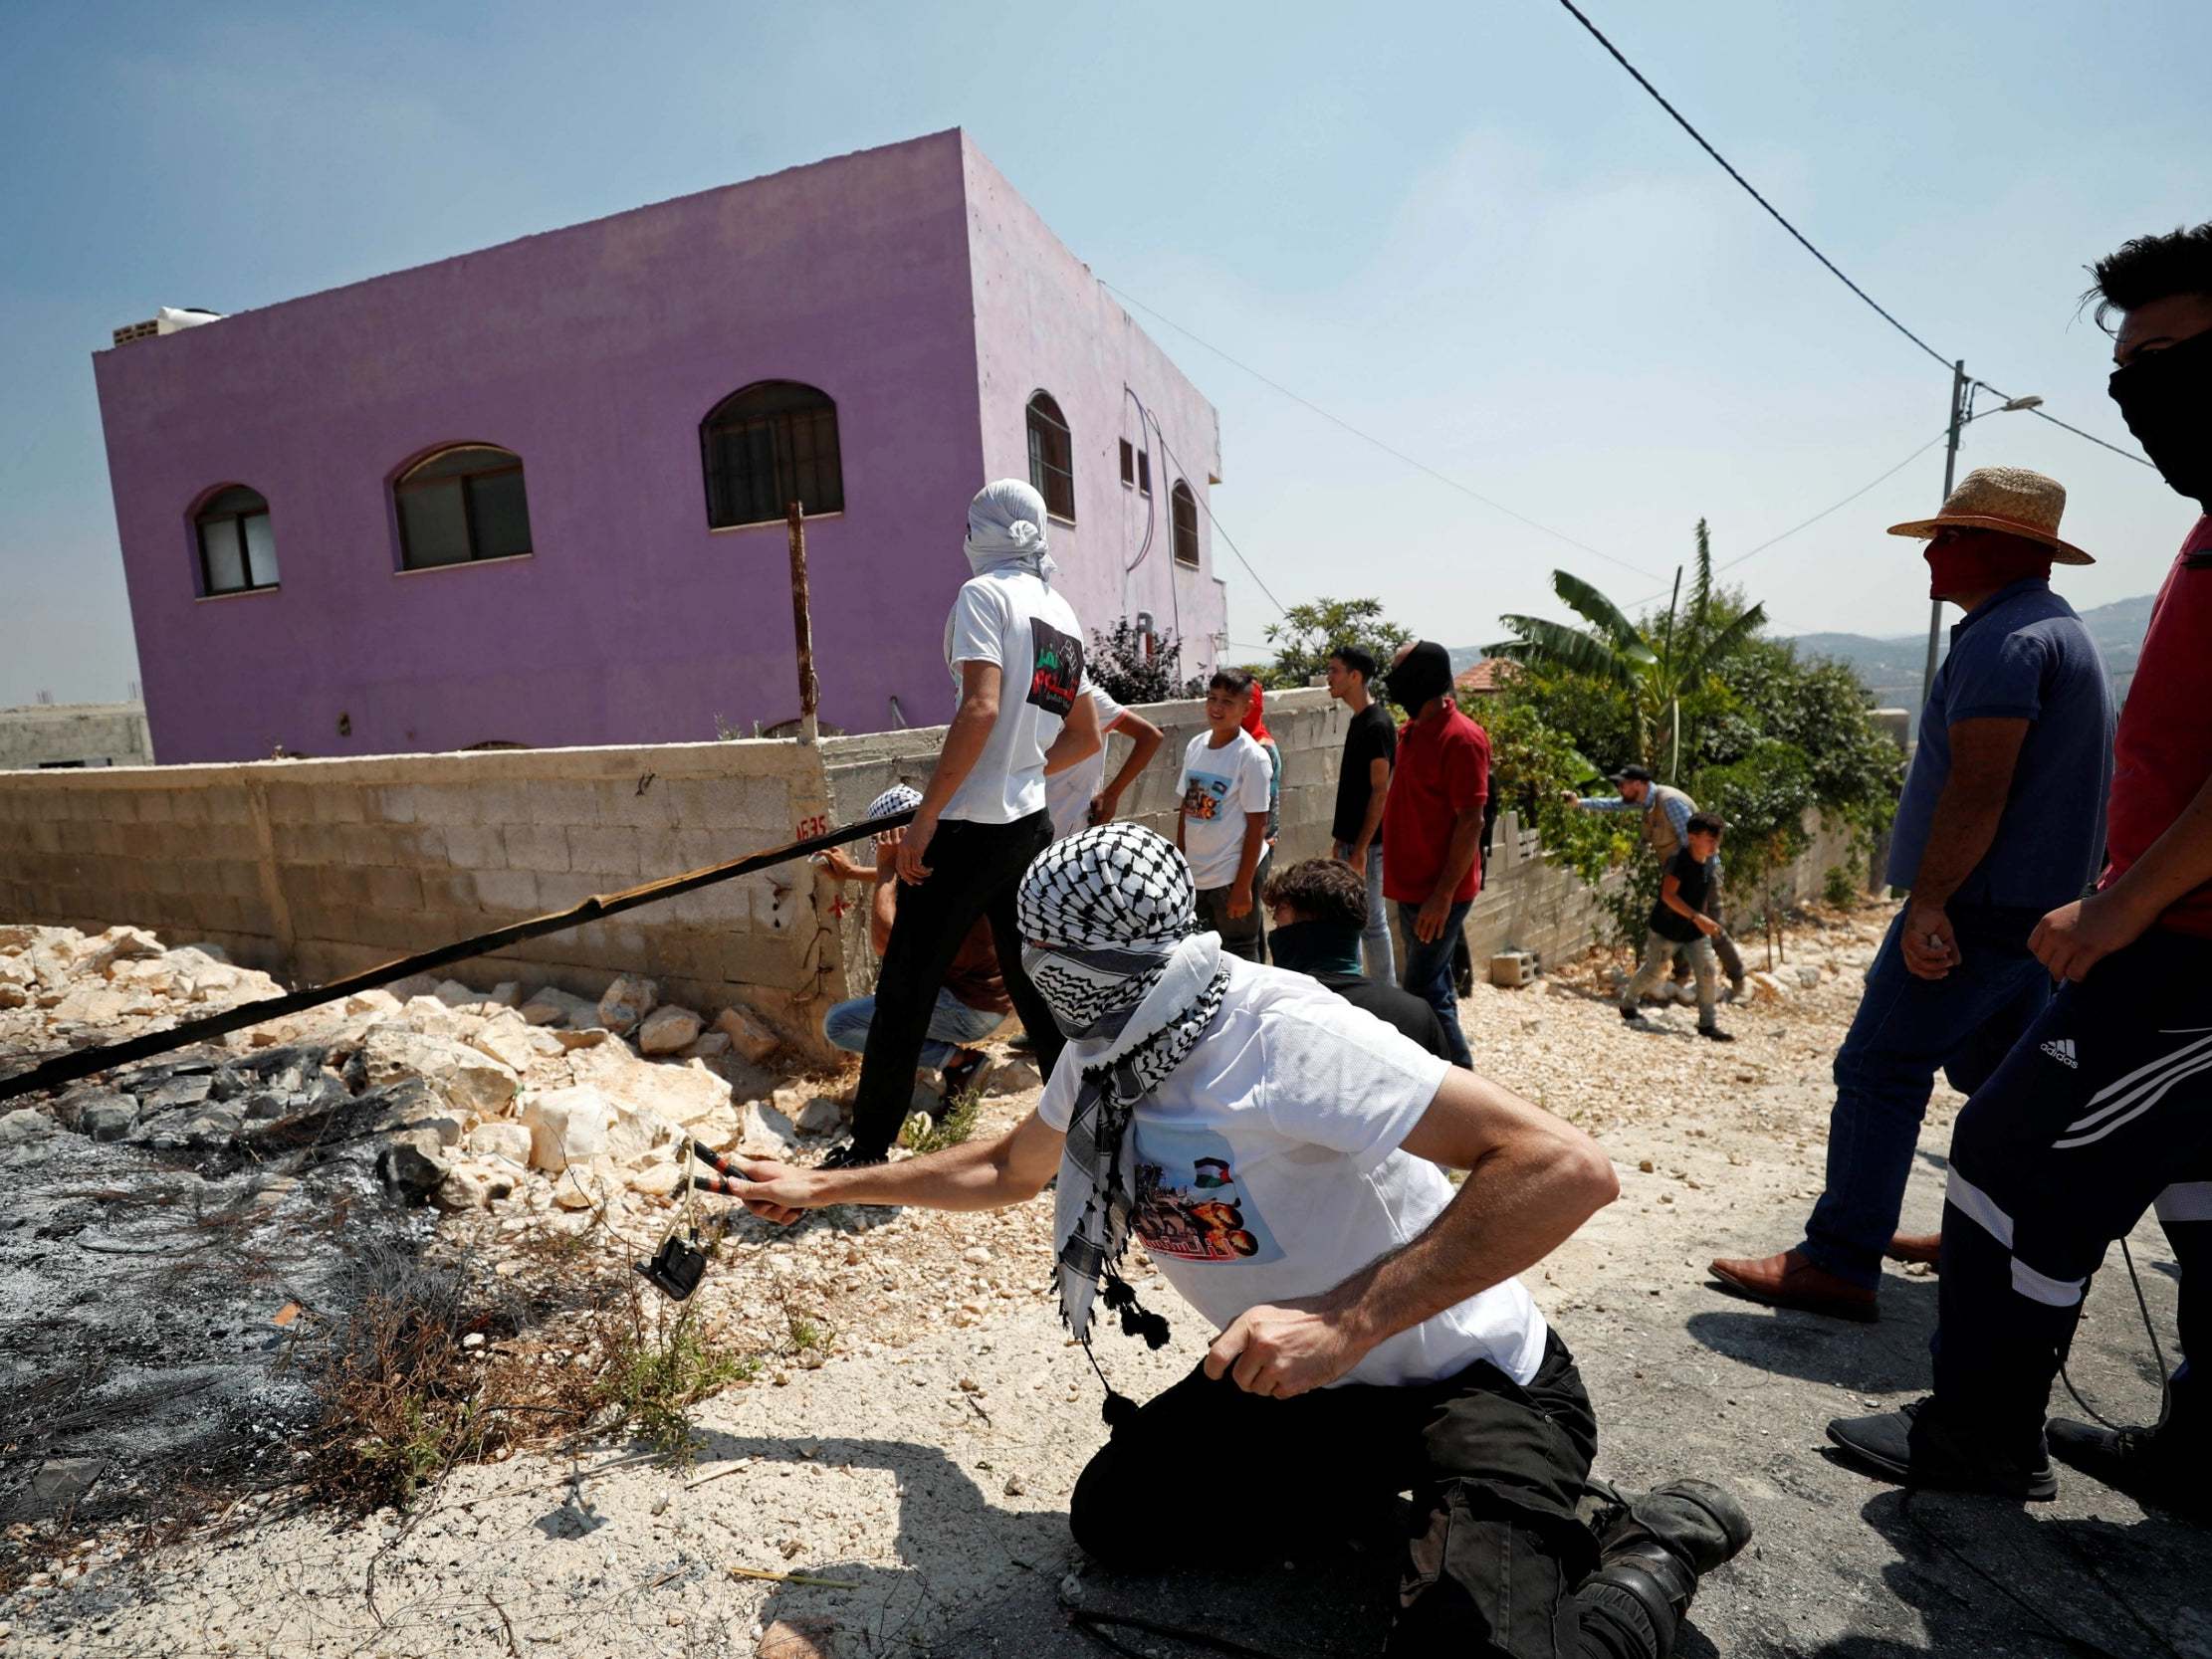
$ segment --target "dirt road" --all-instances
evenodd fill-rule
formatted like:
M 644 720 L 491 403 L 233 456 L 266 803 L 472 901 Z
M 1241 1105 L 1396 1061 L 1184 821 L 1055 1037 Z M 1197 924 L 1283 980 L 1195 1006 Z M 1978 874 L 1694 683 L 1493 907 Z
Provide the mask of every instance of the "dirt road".
M 1230 1579 L 1206 1573 L 1208 1532 L 1233 1513 L 1233 1494 L 1165 1490 L 1158 1542 L 1165 1578 L 1123 1579 L 1087 1568 L 1068 1544 L 1064 1508 L 1077 1471 L 1101 1438 L 1096 1381 L 1050 1311 L 1041 1238 L 1048 1199 L 975 1233 L 995 1272 L 1019 1270 L 1022 1292 L 967 1303 L 895 1347 L 854 1323 L 838 1330 L 828 1362 L 726 1392 L 699 1410 L 699 1459 L 679 1472 L 621 1445 L 562 1462 L 533 1456 L 455 1473 L 421 1514 L 341 1530 L 299 1518 L 26 1590 L 0 1606 L 0 1647 L 17 1654 L 754 1655 L 778 1619 L 828 1629 L 823 1653 L 1073 1656 L 1108 1652 L 1070 1618 L 1123 1616 L 1206 1630 L 1285 1659 L 1376 1651 L 1392 1588 L 1387 1538 L 1344 1559 Z M 1482 1067 L 1598 1134 L 1620 1168 L 1624 1194 L 1529 1280 L 1580 1360 L 1601 1414 L 1601 1472 L 1634 1487 L 1692 1472 L 1735 1486 L 1757 1520 L 1758 1543 L 1702 1589 L 1679 1652 L 1843 1658 L 2066 1653 L 2212 1655 L 2212 1555 L 2204 1533 L 2064 1473 L 2060 1501 L 2025 1511 L 1971 1498 L 1903 1498 L 1825 1457 L 1827 1418 L 1903 1401 L 1925 1387 L 1935 1281 L 1892 1270 L 1871 1329 L 1757 1308 L 1707 1286 L 1705 1260 L 1791 1244 L 1820 1185 L 1831 1058 L 1883 916 L 1869 911 L 1791 939 L 1783 999 L 1727 1012 L 1742 1041 L 1726 1048 L 1694 1041 L 1686 1009 L 1638 1034 L 1588 990 L 1477 991 L 1464 1013 Z M 2086 1396 L 2122 1421 L 2155 1412 L 2158 1376 L 2117 1255 L 2094 1293 L 2072 1372 Z M 1163 1354 L 1110 1335 L 1098 1349 L 1117 1385 L 1140 1398 L 1189 1366 L 1204 1345 L 1187 1310 Z M 1939 1091 L 1906 1205 L 1909 1226 L 1935 1224 L 1955 1096 Z M 2170 1347 L 2175 1280 L 2163 1238 L 2147 1223 L 2133 1241 L 2155 1322 Z M 855 1275 L 898 1233 L 834 1214 L 809 1224 Z M 1107 1622 L 1122 1650 L 1182 1659 L 1207 1647 Z M 824 1582 L 735 1578 L 733 1565 Z

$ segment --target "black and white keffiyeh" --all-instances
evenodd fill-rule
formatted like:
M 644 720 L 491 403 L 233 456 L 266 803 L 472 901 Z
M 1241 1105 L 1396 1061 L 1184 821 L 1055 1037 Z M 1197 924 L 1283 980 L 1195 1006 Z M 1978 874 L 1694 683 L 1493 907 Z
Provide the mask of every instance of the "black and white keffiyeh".
M 863 815 L 865 819 L 871 820 L 920 807 L 924 796 L 909 784 L 899 783 L 885 790 L 871 801 Z
M 1076 1339 L 1086 1341 L 1093 1301 L 1101 1292 L 1129 1330 L 1157 1348 L 1167 1340 L 1166 1321 L 1141 1309 L 1116 1267 L 1127 1246 L 1136 1196 L 1134 1142 L 1128 1132 L 1133 1112 L 1192 1051 L 1219 1008 L 1228 981 L 1217 933 L 1197 933 L 1196 888 L 1184 856 L 1172 843 L 1139 826 L 1117 822 L 1088 829 L 1053 844 L 1030 865 L 1018 893 L 1017 911 L 1025 970 L 1068 1039 L 1065 1062 L 1080 1068 L 1056 1194 L 1055 1232 L 1059 1297 L 1063 1317 Z

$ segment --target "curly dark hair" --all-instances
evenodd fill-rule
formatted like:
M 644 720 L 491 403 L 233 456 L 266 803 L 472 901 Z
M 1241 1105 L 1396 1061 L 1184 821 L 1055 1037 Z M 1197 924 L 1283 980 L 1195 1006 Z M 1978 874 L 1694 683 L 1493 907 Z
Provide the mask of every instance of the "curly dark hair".
M 2114 312 L 2124 313 L 2156 300 L 2179 294 L 2212 294 L 2212 220 L 2191 229 L 2178 227 L 2171 233 L 2133 238 L 2091 268 L 2097 283 L 2083 296 L 2083 303 L 2097 302 L 2095 316 L 2100 326 L 2109 328 L 2107 317 Z
M 1267 907 L 1286 905 L 1312 920 L 1364 928 L 1368 913 L 1365 877 L 1334 858 L 1313 858 L 1274 872 L 1266 882 L 1262 898 Z

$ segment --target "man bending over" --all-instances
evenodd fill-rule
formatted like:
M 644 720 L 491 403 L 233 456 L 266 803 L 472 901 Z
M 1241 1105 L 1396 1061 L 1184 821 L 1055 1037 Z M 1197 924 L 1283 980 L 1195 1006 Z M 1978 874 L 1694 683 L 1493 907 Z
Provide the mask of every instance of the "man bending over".
M 1209 1545 L 1263 1560 L 1342 1537 L 1347 1513 L 1410 1488 L 1424 1519 L 1409 1547 L 1388 1655 L 1573 1655 L 1652 1659 L 1666 1653 L 1700 1575 L 1740 1550 L 1751 1526 L 1731 1496 L 1706 1482 L 1682 1481 L 1631 1502 L 1588 1478 L 1597 1424 L 1571 1355 L 1513 1276 L 1539 1262 L 1619 1190 L 1609 1160 L 1585 1135 L 1472 1073 L 1446 1064 L 1306 976 L 1226 955 L 1217 933 L 1195 932 L 1197 890 L 1182 854 L 1150 831 L 1118 823 L 1083 831 L 1040 854 L 1022 881 L 1016 910 L 1028 973 L 1068 1040 L 1034 1113 L 999 1139 L 886 1166 L 810 1171 L 740 1157 L 727 1188 L 772 1220 L 844 1201 L 978 1210 L 1023 1202 L 1057 1172 L 1055 1234 L 1062 1315 L 1086 1344 L 1095 1299 L 1158 1346 L 1167 1332 L 1115 1269 L 1134 1234 L 1178 1293 L 1219 1333 L 1200 1367 L 1141 1408 L 1109 1395 L 1112 1436 L 1079 1477 L 1070 1526 L 1086 1553 L 1126 1568 L 1158 1563 L 1158 1494 L 1196 1466 L 1237 1497 L 1241 1525 Z M 1602 1502 L 1592 1524 L 1576 1512 L 1594 1492 Z M 1439 1165 L 1469 1171 L 1456 1194 Z

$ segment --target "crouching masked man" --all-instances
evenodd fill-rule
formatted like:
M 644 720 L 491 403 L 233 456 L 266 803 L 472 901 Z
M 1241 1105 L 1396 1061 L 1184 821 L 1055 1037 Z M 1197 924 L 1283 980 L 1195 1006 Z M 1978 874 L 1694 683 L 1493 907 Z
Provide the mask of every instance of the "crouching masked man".
M 1043 851 L 1023 878 L 1016 907 L 1027 971 L 1069 1040 L 1033 1114 L 999 1139 L 884 1166 L 825 1171 L 740 1158 L 728 1189 L 773 1220 L 844 1202 L 981 1210 L 1027 1200 L 1057 1172 L 1055 1241 L 1062 1315 L 1086 1345 L 1095 1302 L 1159 1347 L 1168 1331 L 1116 1271 L 1134 1233 L 1184 1300 L 1219 1332 L 1200 1367 L 1142 1407 L 1109 1392 L 1110 1439 L 1081 1474 L 1069 1507 L 1075 1541 L 1091 1555 L 1124 1569 L 1175 1564 L 1157 1544 L 1158 1493 L 1197 1466 L 1238 1497 L 1239 1527 L 1211 1541 L 1261 1563 L 1343 1539 L 1348 1518 L 1409 1489 L 1419 1506 L 1389 1655 L 1574 1655 L 1653 1659 L 1667 1653 L 1700 1574 L 1736 1554 L 1751 1532 L 1743 1510 L 1717 1486 L 1687 1480 L 1632 1500 L 1589 1478 L 1597 1424 L 1571 1355 L 1516 1280 L 1618 1193 L 1610 1161 L 1585 1135 L 1483 1079 L 1434 1056 L 1308 977 L 1224 954 L 1217 934 L 1196 933 L 1196 886 L 1174 845 L 1135 825 L 1090 828 Z M 1439 1165 L 1469 1171 L 1456 1194 Z

